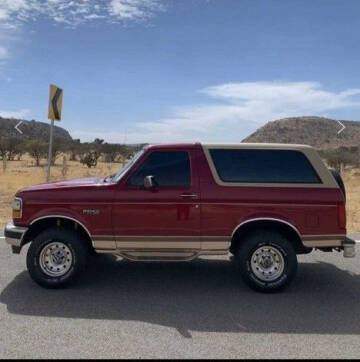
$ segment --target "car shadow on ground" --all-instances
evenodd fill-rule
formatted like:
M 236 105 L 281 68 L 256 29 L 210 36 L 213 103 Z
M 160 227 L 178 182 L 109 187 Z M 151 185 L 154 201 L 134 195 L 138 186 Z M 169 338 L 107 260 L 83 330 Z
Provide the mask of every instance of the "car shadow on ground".
M 120 320 L 138 321 L 176 328 L 184 337 L 191 337 L 190 331 L 267 333 L 309 333 L 332 334 L 360 334 L 360 275 L 352 274 L 327 263 L 301 263 L 296 278 L 290 287 L 280 294 L 261 294 L 250 290 L 240 279 L 233 264 L 224 259 L 219 260 L 199 259 L 193 262 L 167 263 L 136 263 L 117 259 L 113 256 L 100 255 L 92 261 L 85 275 L 74 285 L 70 288 L 59 290 L 47 290 L 40 287 L 33 282 L 26 271 L 22 272 L 10 283 L 6 286 L 0 296 L 0 302 L 7 305 L 8 311 L 17 315 L 75 318 Z

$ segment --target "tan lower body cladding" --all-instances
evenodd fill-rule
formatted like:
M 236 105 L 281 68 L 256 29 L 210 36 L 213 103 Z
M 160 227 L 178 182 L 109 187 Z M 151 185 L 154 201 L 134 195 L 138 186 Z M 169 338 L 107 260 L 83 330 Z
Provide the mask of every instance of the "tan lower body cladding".
M 230 246 L 230 237 L 222 236 L 205 236 L 201 237 L 187 236 L 118 236 L 100 235 L 93 237 L 93 245 L 98 253 L 110 253 L 117 254 L 132 260 L 190 260 L 200 255 L 220 255 L 227 254 Z M 303 245 L 310 248 L 341 247 L 344 241 L 345 235 L 307 235 L 302 237 Z
M 342 246 L 346 235 L 341 235 L 337 234 L 335 235 L 308 235 L 302 236 L 302 239 L 304 246 L 312 248 L 333 247 L 338 247 Z
M 209 254 L 227 254 L 230 243 L 230 238 L 225 236 L 221 237 L 204 237 L 182 236 L 109 236 L 102 235 L 93 237 L 93 245 L 97 252 L 102 253 L 110 253 L 119 254 L 130 259 L 137 259 L 146 256 L 160 258 L 160 257 L 169 258 L 191 259 L 200 255 Z

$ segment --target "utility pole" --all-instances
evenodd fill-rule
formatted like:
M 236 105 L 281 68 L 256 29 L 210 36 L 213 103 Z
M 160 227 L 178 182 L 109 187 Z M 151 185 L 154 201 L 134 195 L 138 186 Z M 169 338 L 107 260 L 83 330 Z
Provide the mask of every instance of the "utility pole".
M 53 135 L 54 119 L 51 120 L 50 131 L 49 148 L 48 152 L 47 173 L 47 177 L 46 181 L 49 182 L 50 180 L 50 174 L 52 155 Z
M 63 90 L 55 85 L 50 85 L 49 106 L 48 117 L 51 121 L 50 129 L 49 148 L 48 152 L 47 175 L 47 182 L 51 181 L 50 180 L 51 163 L 52 159 L 53 138 L 54 120 L 61 121 L 62 101 Z

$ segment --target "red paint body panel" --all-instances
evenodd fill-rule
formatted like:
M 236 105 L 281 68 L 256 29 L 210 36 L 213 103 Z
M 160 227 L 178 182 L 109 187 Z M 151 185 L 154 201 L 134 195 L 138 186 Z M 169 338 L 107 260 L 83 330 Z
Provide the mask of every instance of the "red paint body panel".
M 98 178 L 72 180 L 38 185 L 20 190 L 17 195 L 23 198 L 23 217 L 13 222 L 18 226 L 27 226 L 38 218 L 54 215 L 61 215 L 75 219 L 82 223 L 92 235 L 151 236 L 193 236 L 230 236 L 238 224 L 253 218 L 274 218 L 284 220 L 297 228 L 302 235 L 345 234 L 347 230 L 339 225 L 338 206 L 344 203 L 340 189 L 311 188 L 267 187 L 238 186 L 232 187 L 218 185 L 214 179 L 200 144 L 175 144 L 171 145 L 156 145 L 148 147 L 142 156 L 119 182 L 107 182 Z M 126 184 L 127 179 L 153 150 L 187 150 L 190 155 L 192 175 L 190 188 L 167 188 L 151 191 L 131 187 Z M 83 209 L 99 209 L 99 215 L 85 215 Z M 193 200 L 181 197 L 184 192 L 197 195 Z
M 283 220 L 295 226 L 302 235 L 340 234 L 345 233 L 345 229 L 339 228 L 337 216 L 337 205 L 343 203 L 343 197 L 339 189 L 273 187 L 237 186 L 232 187 L 226 186 L 219 186 L 214 180 L 206 159 L 203 153 L 198 163 L 202 165 L 200 183 L 202 215 L 202 228 L 204 235 L 231 235 L 236 226 L 247 220 L 255 218 L 274 218 Z
M 191 175 L 191 187 L 175 187 L 163 188 L 152 191 L 137 188 L 127 185 L 128 180 L 136 169 L 138 165 L 135 165 L 120 183 L 116 191 L 115 195 L 113 217 L 114 231 L 115 235 L 170 236 L 198 236 L 200 241 L 200 200 L 198 167 L 197 166 L 197 148 L 178 146 L 171 147 L 171 150 L 183 151 L 187 151 L 190 157 Z M 153 148 L 150 148 L 136 164 L 141 164 L 151 153 Z M 183 194 L 189 194 L 198 195 L 198 198 L 192 198 L 182 197 Z M 161 151 L 164 147 L 157 147 L 156 150 Z
M 29 187 L 20 191 L 17 195 L 21 196 L 23 200 L 23 214 L 21 222 L 15 220 L 17 225 L 28 225 L 38 218 L 54 215 L 59 215 L 76 219 L 84 225 L 92 235 L 112 235 L 112 225 L 111 221 L 112 211 L 112 206 L 114 198 L 114 184 L 106 183 L 101 179 L 93 179 L 85 179 L 56 182 Z M 99 209 L 99 215 L 87 215 L 83 213 L 83 209 Z

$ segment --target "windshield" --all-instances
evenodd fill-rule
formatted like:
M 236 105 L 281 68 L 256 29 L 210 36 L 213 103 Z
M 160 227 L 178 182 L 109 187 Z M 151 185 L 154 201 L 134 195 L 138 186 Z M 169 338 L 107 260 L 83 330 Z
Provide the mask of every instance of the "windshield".
M 129 160 L 123 166 L 118 172 L 112 179 L 112 181 L 119 181 L 127 171 L 141 156 L 144 152 L 144 149 L 142 149 L 139 151 Z

